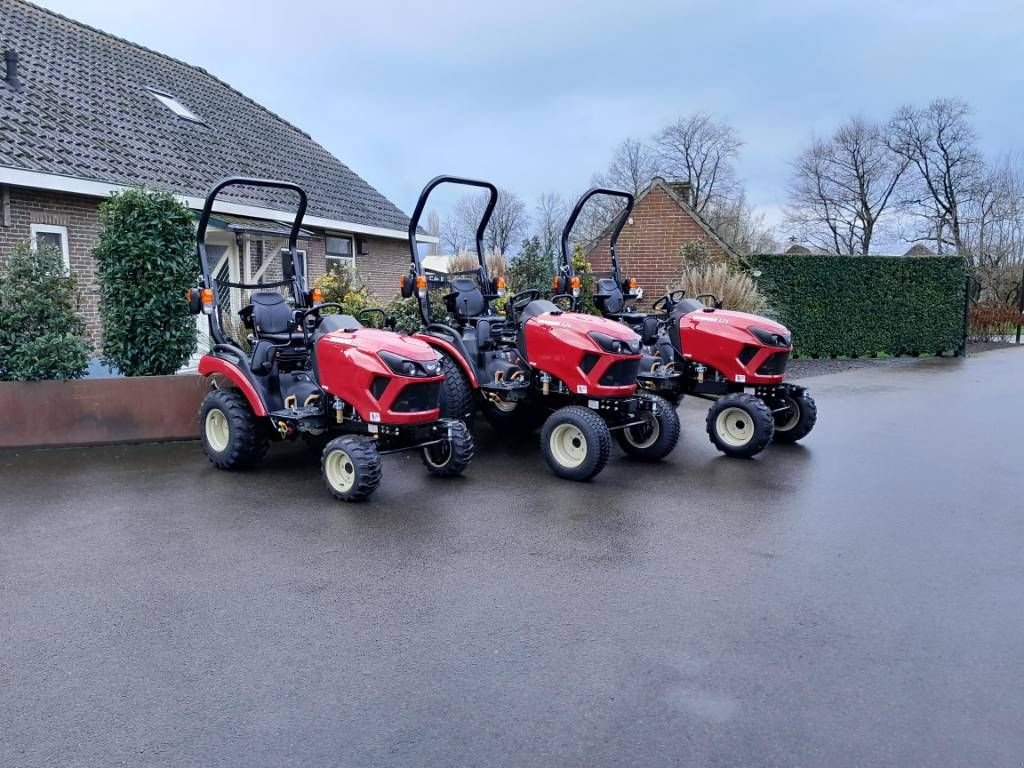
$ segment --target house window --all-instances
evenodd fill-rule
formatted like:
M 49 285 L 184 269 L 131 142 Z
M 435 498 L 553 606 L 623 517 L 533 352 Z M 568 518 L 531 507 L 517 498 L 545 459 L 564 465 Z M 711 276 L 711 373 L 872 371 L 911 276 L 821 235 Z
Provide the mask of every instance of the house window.
M 296 258 L 292 261 L 297 274 L 301 274 L 304 278 L 308 280 L 308 274 L 306 270 L 306 251 L 296 249 Z M 289 253 L 289 248 L 282 248 L 280 252 L 282 259 Z
M 203 123 L 204 121 L 180 102 L 173 96 L 164 92 L 151 88 L 147 88 L 147 91 L 156 99 L 178 116 L 187 120 L 198 123 Z
M 346 268 L 355 269 L 355 260 L 353 239 L 348 236 L 329 235 L 325 237 L 326 271 L 330 273 L 338 272 Z
M 70 270 L 70 264 L 67 227 L 62 226 L 43 224 L 31 224 L 30 228 L 31 238 L 31 245 L 33 249 L 46 246 L 54 247 L 61 252 L 66 267 Z

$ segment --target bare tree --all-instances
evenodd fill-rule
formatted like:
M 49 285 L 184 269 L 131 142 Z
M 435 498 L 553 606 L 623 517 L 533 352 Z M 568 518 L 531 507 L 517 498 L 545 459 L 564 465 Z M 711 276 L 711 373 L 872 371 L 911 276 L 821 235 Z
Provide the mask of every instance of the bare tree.
M 981 183 L 975 190 L 970 204 L 962 207 L 961 230 L 965 253 L 981 291 L 981 298 L 1002 303 L 1016 303 L 1024 261 L 1024 170 L 1020 156 L 1008 155 L 997 161 L 985 174 Z
M 540 253 L 553 261 L 557 256 L 560 246 L 561 231 L 568 216 L 568 206 L 562 197 L 556 193 L 544 193 L 540 197 L 535 208 L 535 225 L 534 230 L 540 246 Z
M 831 252 L 847 255 L 868 255 L 882 217 L 897 199 L 895 193 L 911 161 L 893 150 L 882 126 L 855 117 L 838 128 L 830 139 L 814 141 L 793 163 L 793 175 L 789 187 L 789 206 L 786 213 L 788 223 L 800 239 Z
M 465 249 L 468 242 L 472 241 L 472 233 L 467 241 L 466 235 L 460 221 L 460 217 L 452 213 L 441 225 L 439 232 L 440 243 L 446 253 L 451 254 L 455 254 Z
M 707 206 L 702 216 L 718 235 L 737 252 L 744 255 L 755 253 L 772 253 L 778 251 L 778 244 L 773 227 L 766 222 L 764 214 L 755 212 L 748 202 L 745 193 L 741 191 L 736 197 Z
M 735 129 L 702 112 L 679 119 L 661 130 L 654 138 L 656 163 L 661 172 L 675 179 L 691 182 L 693 208 L 701 215 L 710 204 L 735 196 L 738 186 L 733 165 L 742 144 Z
M 976 147 L 976 136 L 969 121 L 970 109 L 965 102 L 955 99 L 937 99 L 923 109 L 908 106 L 901 108 L 891 122 L 889 131 L 893 150 L 910 163 L 915 171 L 913 178 L 915 182 L 906 200 L 916 215 L 925 219 L 926 225 L 915 240 L 933 240 L 939 254 L 949 245 L 957 253 L 965 253 L 963 213 L 978 191 L 984 172 L 984 163 Z
M 497 202 L 484 237 L 484 245 L 487 250 L 498 250 L 506 254 L 512 252 L 526 234 L 530 222 L 525 203 L 515 192 L 505 188 L 500 188 Z M 470 194 L 459 198 L 454 207 L 454 216 L 465 242 L 475 248 L 475 234 L 476 228 L 484 212 L 488 198 L 486 194 Z
M 650 183 L 653 177 L 659 174 L 656 154 L 649 145 L 636 139 L 628 138 L 617 147 L 607 168 L 603 173 L 595 175 L 593 183 L 630 192 L 635 196 L 640 194 Z

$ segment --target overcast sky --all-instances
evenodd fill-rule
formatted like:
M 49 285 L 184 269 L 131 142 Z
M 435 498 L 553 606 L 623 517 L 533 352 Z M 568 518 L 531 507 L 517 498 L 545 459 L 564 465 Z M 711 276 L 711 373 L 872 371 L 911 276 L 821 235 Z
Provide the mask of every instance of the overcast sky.
M 442 0 L 427 2 L 282 0 L 36 0 L 56 11 L 204 68 L 303 129 L 408 212 L 425 180 L 441 172 L 479 176 L 516 190 L 531 203 L 543 191 L 557 191 L 569 197 L 582 190 L 625 136 L 646 137 L 675 116 L 702 110 L 734 124 L 745 142 L 738 168 L 753 203 L 775 220 L 784 197 L 789 161 L 813 135 L 826 133 L 851 113 L 883 118 L 904 102 L 924 103 L 936 96 L 958 96 L 971 102 L 983 147 L 989 154 L 1024 149 L 1024 4 L 1019 0 L 927 0 L 920 2 L 777 0 L 773 2 L 586 1 L 530 0 L 500 3 Z

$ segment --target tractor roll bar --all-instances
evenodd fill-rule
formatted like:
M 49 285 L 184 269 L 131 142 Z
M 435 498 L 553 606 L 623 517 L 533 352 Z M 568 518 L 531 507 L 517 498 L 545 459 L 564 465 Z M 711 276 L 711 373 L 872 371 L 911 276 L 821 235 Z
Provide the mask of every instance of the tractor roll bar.
M 220 326 L 218 281 L 211 275 L 206 249 L 205 239 L 214 203 L 219 193 L 229 186 L 244 186 L 279 189 L 293 191 L 298 195 L 299 205 L 290 230 L 288 249 L 293 264 L 297 264 L 297 246 L 302 222 L 307 208 L 308 200 L 306 193 L 299 185 L 290 182 L 268 179 L 240 177 L 229 177 L 218 182 L 207 195 L 197 226 L 197 253 L 201 270 L 201 287 L 212 289 L 214 297 L 214 311 L 209 317 L 211 335 L 216 344 L 223 345 L 229 343 Z M 276 284 L 281 285 L 290 283 L 296 303 L 304 303 L 305 277 L 303 270 L 299 269 L 291 281 L 284 281 Z M 230 286 L 244 288 L 248 287 L 257 288 L 260 284 L 229 283 Z
M 489 199 L 476 230 L 475 238 L 479 267 L 478 272 L 482 287 L 486 290 L 489 280 L 483 246 L 484 235 L 498 200 L 498 191 L 495 185 L 489 182 L 462 177 L 447 175 L 439 175 L 428 182 L 421 192 L 409 224 L 408 234 L 411 262 L 410 270 L 413 281 L 419 276 L 423 276 L 423 271 L 417 245 L 417 234 L 418 226 L 429 196 L 435 188 L 445 183 L 481 188 L 489 191 Z M 422 318 L 427 325 L 431 322 L 428 299 L 418 298 Z
M 600 195 L 622 198 L 627 202 L 625 208 L 616 221 L 612 230 L 610 240 L 610 247 L 612 271 L 616 283 L 621 283 L 620 271 L 617 256 L 616 243 L 633 209 L 635 200 L 633 195 L 628 192 L 600 187 L 594 187 L 583 194 L 576 204 L 563 229 L 561 239 L 561 272 L 566 277 L 572 277 L 572 269 L 568 246 L 569 237 L 574 226 L 586 203 L 593 197 Z

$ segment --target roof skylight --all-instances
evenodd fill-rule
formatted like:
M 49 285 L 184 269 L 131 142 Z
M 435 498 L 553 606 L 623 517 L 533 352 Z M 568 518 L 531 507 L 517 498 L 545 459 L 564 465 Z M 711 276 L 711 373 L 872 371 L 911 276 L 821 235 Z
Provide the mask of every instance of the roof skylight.
M 150 94 L 179 117 L 197 123 L 203 123 L 203 120 L 185 106 L 173 96 L 164 92 L 151 88 L 147 88 Z

